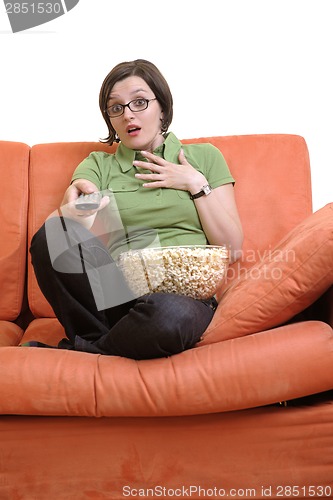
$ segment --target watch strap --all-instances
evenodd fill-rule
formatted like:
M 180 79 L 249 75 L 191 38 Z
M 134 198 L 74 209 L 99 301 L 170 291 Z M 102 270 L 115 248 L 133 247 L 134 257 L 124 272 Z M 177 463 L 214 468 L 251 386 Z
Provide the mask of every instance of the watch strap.
M 210 185 L 208 184 L 204 186 L 203 187 L 199 192 L 192 195 L 190 195 L 190 199 L 193 200 L 201 197 L 205 195 L 207 196 L 207 195 L 211 193 L 212 189 Z
M 197 193 L 193 195 L 190 195 L 190 199 L 193 200 L 201 197 L 205 195 L 204 191 L 202 190 Z

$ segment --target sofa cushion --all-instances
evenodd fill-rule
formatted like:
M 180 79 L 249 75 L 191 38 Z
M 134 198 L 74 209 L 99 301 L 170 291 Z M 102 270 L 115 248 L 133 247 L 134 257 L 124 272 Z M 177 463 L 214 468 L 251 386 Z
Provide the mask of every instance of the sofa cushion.
M 16 324 L 12 322 L 0 320 L 0 348 L 7 346 L 17 346 L 21 339 L 23 334 L 23 330 Z
M 0 349 L 0 414 L 88 416 L 159 416 L 192 415 L 236 410 L 265 405 L 331 390 L 333 377 L 333 336 L 331 327 L 325 323 L 317 321 L 306 321 L 247 336 L 193 349 L 165 358 L 138 361 L 122 357 L 101 355 L 68 350 L 27 347 L 4 347 Z
M 23 335 L 20 341 L 20 345 L 33 341 L 43 343 L 47 345 L 56 347 L 62 339 L 66 337 L 64 329 L 56 318 L 38 318 L 30 322 Z
M 194 142 L 204 143 L 208 142 L 220 149 L 228 165 L 235 180 L 235 196 L 244 232 L 243 250 L 244 254 L 244 267 L 253 266 L 255 257 L 262 254 L 268 247 L 273 248 L 290 231 L 312 213 L 312 204 L 310 163 L 307 145 L 303 137 L 290 134 L 253 134 L 247 135 L 208 137 L 184 140 L 185 143 Z
M 57 209 L 70 182 L 73 171 L 79 163 L 93 151 L 106 151 L 113 152 L 115 148 L 105 144 L 88 142 L 82 142 L 72 143 L 59 143 L 34 145 L 31 150 L 29 176 L 29 202 L 28 225 L 28 245 L 30 248 L 31 238 L 42 225 L 48 216 Z M 32 267 L 30 256 L 29 255 L 28 266 L 28 297 L 30 309 L 35 317 L 55 317 L 54 312 L 40 290 Z M 44 189 L 46 184 L 49 189 Z
M 10 321 L 15 320 L 20 313 L 24 291 L 24 281 L 26 262 L 27 219 L 28 196 L 28 172 L 30 147 L 23 143 L 4 141 L 0 141 L 0 160 L 1 192 L 0 257 L 0 288 L 1 292 L 0 305 L 0 319 Z
M 268 252 L 261 262 L 242 272 L 242 262 L 238 260 L 232 270 L 238 270 L 239 275 L 225 291 L 219 303 L 218 308 L 212 321 L 198 345 L 208 344 L 242 336 L 268 329 L 282 324 L 287 321 L 310 305 L 324 293 L 333 284 L 333 204 L 331 203 L 314 213 L 289 233 L 273 250 Z

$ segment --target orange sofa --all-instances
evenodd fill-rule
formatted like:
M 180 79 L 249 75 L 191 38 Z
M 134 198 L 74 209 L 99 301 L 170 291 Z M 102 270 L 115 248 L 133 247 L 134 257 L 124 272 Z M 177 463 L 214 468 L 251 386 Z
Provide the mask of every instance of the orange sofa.
M 20 143 L 0 141 L 0 168 L 2 181 L 0 271 L 0 499 L 117 499 L 141 497 L 216 498 L 292 498 L 333 497 L 333 203 L 312 213 L 310 166 L 307 146 L 303 138 L 295 135 L 268 134 L 258 135 L 201 138 L 183 142 L 212 142 L 222 151 L 236 180 L 235 191 L 245 234 L 243 255 L 229 270 L 228 279 L 218 293 L 219 305 L 211 324 L 195 348 L 168 358 L 142 361 L 63 350 L 20 347 L 29 339 L 55 345 L 65 334 L 38 288 L 30 261 L 28 249 L 32 235 L 57 207 L 76 165 L 93 150 L 114 151 L 115 147 L 94 143 L 59 143 L 30 146 Z

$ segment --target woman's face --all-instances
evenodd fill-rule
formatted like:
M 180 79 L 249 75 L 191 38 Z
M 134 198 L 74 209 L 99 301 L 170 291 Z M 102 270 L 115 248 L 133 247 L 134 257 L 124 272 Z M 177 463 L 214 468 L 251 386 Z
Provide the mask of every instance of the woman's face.
M 121 116 L 110 118 L 113 127 L 117 133 L 122 143 L 127 147 L 134 150 L 141 150 L 152 151 L 165 141 L 161 131 L 163 114 L 161 107 L 151 89 L 142 78 L 136 76 L 132 76 L 116 83 L 112 88 L 107 105 L 109 107 L 118 104 L 124 105 L 136 99 L 156 99 L 149 102 L 148 107 L 142 111 L 136 112 L 131 111 L 128 106 L 124 108 L 124 112 Z

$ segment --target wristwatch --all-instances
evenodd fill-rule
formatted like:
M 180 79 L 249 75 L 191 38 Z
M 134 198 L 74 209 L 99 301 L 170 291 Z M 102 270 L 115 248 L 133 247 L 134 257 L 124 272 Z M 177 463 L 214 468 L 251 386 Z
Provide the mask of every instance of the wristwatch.
M 190 194 L 190 199 L 193 200 L 201 197 L 205 195 L 207 196 L 208 195 L 212 192 L 212 187 L 208 184 L 207 184 L 202 187 L 202 188 L 198 193 L 191 195 Z

